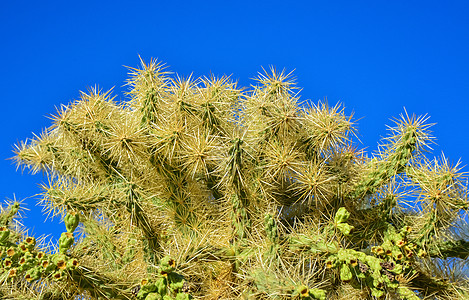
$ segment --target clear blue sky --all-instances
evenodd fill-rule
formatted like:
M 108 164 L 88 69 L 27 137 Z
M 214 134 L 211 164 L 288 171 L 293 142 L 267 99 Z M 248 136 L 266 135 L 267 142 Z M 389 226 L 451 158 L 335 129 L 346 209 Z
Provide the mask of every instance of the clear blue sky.
M 39 175 L 21 174 L 7 158 L 11 157 L 14 144 L 37 133 L 50 124 L 47 116 L 55 112 L 55 107 L 77 98 L 80 91 L 97 84 L 107 90 L 114 86 L 117 96 L 122 98 L 127 71 L 124 65 L 138 67 L 138 54 L 148 61 L 153 56 L 168 64 L 171 70 L 181 75 L 230 74 L 243 85 L 249 85 L 261 68 L 271 65 L 293 71 L 302 89 L 301 96 L 314 102 L 327 97 L 330 103 L 343 102 L 347 113 L 354 112 L 363 144 L 370 151 L 375 150 L 380 137 L 386 135 L 386 125 L 406 108 L 409 113 L 428 114 L 437 125 L 433 128 L 438 144 L 434 152 L 438 157 L 442 151 L 453 161 L 461 160 L 465 166 L 469 161 L 469 127 L 467 119 L 469 112 L 469 1 L 127 1 L 2 1 L 0 5 L 1 60 L 0 85 L 3 116 L 0 120 L 2 135 L 0 147 L 1 197 L 22 199 L 40 192 L 38 184 L 45 180 Z M 44 222 L 39 207 L 35 207 L 35 198 L 24 200 L 30 210 L 23 221 L 37 235 L 51 233 L 57 238 L 64 226 L 55 222 Z

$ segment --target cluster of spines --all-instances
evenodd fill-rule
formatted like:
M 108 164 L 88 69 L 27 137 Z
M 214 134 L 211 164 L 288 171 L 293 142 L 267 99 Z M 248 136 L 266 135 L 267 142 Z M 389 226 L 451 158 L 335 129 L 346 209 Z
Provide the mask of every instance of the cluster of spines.
M 295 85 L 289 74 L 273 71 L 259 76 L 259 83 L 250 94 L 240 92 L 228 78 L 171 79 L 160 63 L 152 61 L 141 69 L 133 69 L 129 81 L 131 101 L 118 106 L 110 95 L 95 89 L 59 112 L 52 127 L 30 144 L 21 145 L 17 152 L 19 162 L 30 166 L 34 170 L 53 171 L 53 185 L 46 188 L 45 197 L 54 210 L 63 211 L 64 207 L 84 212 L 97 211 L 109 222 L 109 234 L 121 239 L 137 241 L 125 248 L 125 264 L 142 259 L 149 275 L 154 275 L 163 253 L 180 252 L 180 246 L 170 239 L 174 237 L 190 243 L 193 238 L 207 238 L 209 245 L 200 246 L 184 259 L 187 274 L 196 281 L 205 280 L 211 276 L 196 276 L 191 270 L 200 256 L 209 257 L 208 265 L 215 260 L 227 260 L 241 289 L 249 289 L 250 268 L 269 261 L 277 265 L 297 259 L 288 255 L 306 252 L 324 257 L 315 258 L 319 266 L 326 266 L 330 255 L 349 250 L 362 253 L 374 246 L 375 252 L 389 247 L 389 239 L 383 237 L 389 224 L 414 225 L 414 220 L 399 215 L 397 197 L 381 193 L 404 173 L 415 174 L 410 178 L 419 184 L 419 174 L 410 168 L 430 140 L 424 118 L 405 117 L 399 121 L 382 153 L 364 163 L 351 145 L 355 131 L 351 117 L 347 117 L 340 105 L 332 107 L 322 103 L 303 109 L 299 108 Z M 428 225 L 423 236 L 412 239 L 420 254 L 455 256 L 455 250 L 467 245 L 463 240 L 435 244 L 428 248 L 419 241 L 446 227 Z M 319 236 L 304 235 L 296 232 L 308 218 L 320 225 Z M 377 216 L 381 225 L 368 240 L 363 231 L 376 221 Z M 303 288 L 305 275 L 294 280 L 298 290 L 294 297 L 306 295 Z M 93 217 L 88 217 L 88 240 L 103 233 L 92 232 Z M 65 252 L 72 237 L 69 231 L 60 238 Z M 113 251 L 121 241 L 101 239 Z M 467 209 L 468 205 L 458 195 L 458 208 Z M 112 271 L 118 273 L 123 264 L 112 263 Z M 410 292 L 400 285 L 396 292 L 402 295 Z M 215 240 L 221 233 L 226 235 L 225 243 Z M 367 254 L 384 262 L 379 253 Z M 138 246 L 143 246 L 143 256 L 134 250 Z M 341 273 L 349 274 L 343 264 L 338 269 Z M 367 203 L 372 196 L 381 204 Z M 358 265 L 370 267 L 366 262 L 359 261 Z M 290 298 L 295 289 L 288 287 Z M 205 253 L 203 249 L 212 249 L 214 253 Z M 218 233 L 210 239 L 211 230 Z M 255 255 L 265 258 L 260 263 Z M 264 289 L 264 296 L 272 292 Z M 243 294 L 233 289 L 234 295 Z

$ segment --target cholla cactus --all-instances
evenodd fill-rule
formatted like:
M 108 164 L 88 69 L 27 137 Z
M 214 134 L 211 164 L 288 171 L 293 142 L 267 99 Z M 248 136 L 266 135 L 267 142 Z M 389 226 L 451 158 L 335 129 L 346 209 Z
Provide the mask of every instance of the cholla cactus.
M 469 205 L 464 175 L 457 164 L 452 166 L 445 158 L 430 160 L 423 155 L 432 142 L 426 117 L 404 116 L 398 119 L 376 154 L 369 157 L 354 144 L 355 124 L 340 105 L 331 107 L 325 103 L 300 105 L 296 87 L 289 74 L 272 70 L 260 75 L 255 86 L 249 91 L 241 89 L 227 77 L 191 79 L 173 78 L 160 63 L 153 60 L 139 69 L 130 68 L 128 102 L 117 103 L 109 93 L 95 88 L 81 94 L 80 99 L 62 107 L 53 118 L 53 124 L 40 135 L 19 145 L 16 150 L 16 162 L 34 173 L 42 171 L 49 176 L 49 184 L 43 186 L 42 202 L 52 213 L 63 217 L 65 227 L 55 250 L 45 247 L 12 226 L 11 222 L 20 207 L 14 202 L 0 213 L 1 295 L 14 299 L 369 299 L 468 299 L 467 280 L 454 268 L 467 262 L 469 246 L 461 229 Z

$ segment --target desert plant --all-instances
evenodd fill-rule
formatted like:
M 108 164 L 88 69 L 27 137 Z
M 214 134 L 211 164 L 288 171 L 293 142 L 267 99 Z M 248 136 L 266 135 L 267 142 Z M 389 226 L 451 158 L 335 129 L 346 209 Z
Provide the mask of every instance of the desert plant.
M 261 74 L 251 89 L 240 89 L 229 77 L 189 78 L 172 77 L 162 64 L 153 60 L 137 68 L 130 68 L 128 101 L 118 102 L 107 92 L 94 88 L 82 93 L 80 99 L 60 108 L 47 129 L 40 135 L 16 146 L 16 162 L 33 173 L 45 172 L 49 183 L 43 186 L 42 203 L 50 212 L 63 218 L 65 228 L 55 249 L 42 245 L 11 224 L 20 206 L 16 201 L 3 208 L 0 217 L 1 295 L 14 299 L 257 299 L 468 299 L 467 280 L 455 267 L 466 264 L 469 253 L 469 244 L 464 235 L 465 213 L 469 206 L 464 174 L 458 164 L 451 165 L 446 158 L 430 159 L 426 156 L 432 142 L 427 118 L 402 114 L 374 155 L 368 155 L 357 148 L 355 122 L 340 105 L 300 103 L 297 88 L 291 75 L 271 69 Z

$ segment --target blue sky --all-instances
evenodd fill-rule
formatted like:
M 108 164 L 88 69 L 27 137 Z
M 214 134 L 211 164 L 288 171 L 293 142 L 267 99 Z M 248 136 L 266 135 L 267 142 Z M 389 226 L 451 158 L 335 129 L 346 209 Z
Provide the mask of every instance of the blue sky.
M 347 113 L 354 113 L 363 147 L 374 151 L 380 138 L 386 135 L 386 124 L 391 124 L 390 119 L 404 112 L 429 115 L 437 141 L 434 154 L 439 156 L 442 150 L 452 162 L 460 159 L 465 166 L 469 161 L 469 125 L 466 119 L 469 113 L 469 1 L 200 1 L 2 1 L 0 5 L 1 63 L 0 81 L 3 116 L 0 120 L 1 135 L 0 146 L 1 197 L 23 199 L 41 192 L 38 184 L 44 181 L 41 175 L 21 174 L 8 158 L 13 156 L 13 145 L 50 125 L 49 117 L 61 103 L 66 104 L 79 96 L 79 91 L 96 84 L 106 90 L 114 87 L 118 98 L 124 98 L 127 70 L 123 65 L 137 67 L 139 63 L 138 55 L 147 60 L 153 57 L 165 62 L 171 70 L 185 77 L 193 72 L 195 76 L 230 74 L 246 87 L 262 68 L 273 65 L 280 69 L 293 70 L 302 91 L 301 97 L 315 102 L 326 97 L 331 104 L 344 103 Z M 64 225 L 44 220 L 40 207 L 35 206 L 36 197 L 25 199 L 28 210 L 22 222 L 37 235 L 51 233 L 58 238 Z

